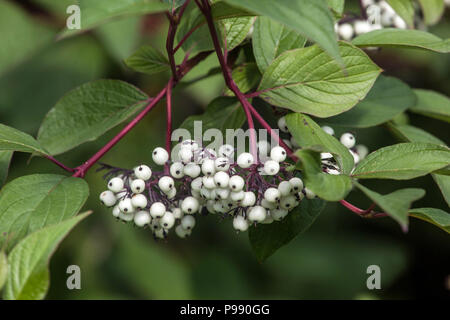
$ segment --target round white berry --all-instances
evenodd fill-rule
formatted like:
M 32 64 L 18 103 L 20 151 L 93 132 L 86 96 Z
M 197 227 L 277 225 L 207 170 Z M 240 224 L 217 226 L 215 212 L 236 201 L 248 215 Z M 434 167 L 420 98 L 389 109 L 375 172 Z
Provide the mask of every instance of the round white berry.
M 349 150 L 349 151 L 353 157 L 355 165 L 356 164 L 358 164 L 360 160 L 360 158 L 358 154 L 354 151 L 350 149 Z
M 215 192 L 218 198 L 222 200 L 227 200 L 230 194 L 230 193 L 229 189 L 221 188 L 217 189 L 216 188 Z
M 264 224 L 270 224 L 274 222 L 274 219 L 272 217 L 270 212 L 268 211 L 267 210 L 266 217 L 262 222 L 259 223 Z
M 257 143 L 257 145 L 260 158 L 261 156 L 264 160 L 266 156 L 267 158 L 270 148 L 270 143 L 266 140 L 262 140 Z
M 356 142 L 356 140 L 353 134 L 349 133 L 345 133 L 340 137 L 340 141 L 345 147 L 349 148 L 349 149 L 354 147 Z
M 133 193 L 138 194 L 144 192 L 145 188 L 145 181 L 141 179 L 136 179 L 131 182 L 130 187 Z
M 243 191 L 239 191 L 235 192 L 231 192 L 230 194 L 230 198 L 232 201 L 239 202 L 243 200 L 245 196 L 245 192 Z
M 150 210 L 150 214 L 152 217 L 153 218 L 157 219 L 162 217 L 165 213 L 166 212 L 166 208 L 164 204 L 160 202 L 155 202 L 151 205 Z
M 354 35 L 354 30 L 352 25 L 348 23 L 344 23 L 339 26 L 338 31 L 339 36 L 344 40 L 346 40 L 348 41 L 352 39 Z
M 181 148 L 178 153 L 178 155 L 182 162 L 188 164 L 186 163 L 190 163 L 193 159 L 194 154 L 190 148 Z
M 261 206 L 257 206 L 250 208 L 250 209 L 248 213 L 248 219 L 252 222 L 261 222 L 265 220 L 266 216 L 267 213 L 265 208 Z
M 275 175 L 279 172 L 280 168 L 280 166 L 278 162 L 273 160 L 269 160 L 264 163 L 264 172 L 268 175 Z
M 168 161 L 169 157 L 169 156 L 168 152 L 164 149 L 160 147 L 158 147 L 153 150 L 152 157 L 153 161 L 158 165 L 163 165 Z
M 275 146 L 271 151 L 270 155 L 271 159 L 277 162 L 283 162 L 286 158 L 287 154 L 284 148 L 280 146 Z
M 173 214 L 175 219 L 181 219 L 184 215 L 181 209 L 179 208 L 173 208 L 172 211 Z
M 202 164 L 201 168 L 202 172 L 205 176 L 209 176 L 214 175 L 216 171 L 215 166 L 215 161 L 211 159 L 205 159 Z
M 192 178 L 196 178 L 200 175 L 201 171 L 200 166 L 192 162 L 190 163 L 188 163 L 184 168 L 184 174 Z
M 166 193 L 166 195 L 168 199 L 172 199 L 176 196 L 177 192 L 176 188 L 172 188 L 171 190 Z
M 216 171 L 228 171 L 230 166 L 230 162 L 228 158 L 222 157 L 220 157 L 215 160 L 215 167 Z
M 117 218 L 118 218 L 121 212 L 119 207 L 118 206 L 117 204 L 116 207 L 115 205 L 112 211 L 112 215 Z
M 401 17 L 397 15 L 397 16 L 394 17 L 394 22 L 393 20 L 394 27 L 401 29 L 405 29 L 407 28 L 407 24 L 406 23 Z
M 160 178 L 158 182 L 158 185 L 161 190 L 161 191 L 165 192 L 165 193 L 170 191 L 173 187 L 174 189 L 174 183 L 175 185 L 173 178 L 172 178 L 169 176 L 164 176 Z
M 204 176 L 202 179 L 202 183 L 203 187 L 204 187 L 208 189 L 213 189 L 217 187 L 215 182 L 214 177 L 212 177 Z
M 292 187 L 292 191 L 294 192 L 298 192 L 302 190 L 304 186 L 303 182 L 300 178 L 296 177 L 294 177 L 290 179 L 289 182 L 290 183 Z
M 219 187 L 223 188 L 228 187 L 229 182 L 230 178 L 229 176 L 226 172 L 220 171 L 214 175 L 214 180 L 216 185 Z
M 371 25 L 368 21 L 364 20 L 357 20 L 354 25 L 354 30 L 357 35 L 359 35 L 367 33 L 371 31 L 372 29 Z
M 243 200 L 241 202 L 241 206 L 244 207 L 249 207 L 253 206 L 256 202 L 256 195 L 252 192 L 246 192 L 245 191 Z
M 284 116 L 280 118 L 279 117 L 277 124 L 279 129 L 283 132 L 288 133 L 289 131 L 289 129 L 288 129 L 285 117 Z
M 229 179 L 229 187 L 233 192 L 237 192 L 243 190 L 245 183 L 244 179 L 241 176 L 235 175 Z
M 119 202 L 119 209 L 124 213 L 132 213 L 134 212 L 134 208 L 132 204 L 132 202 L 130 198 L 125 198 Z
M 271 187 L 264 192 L 264 199 L 265 199 L 270 202 L 276 202 L 279 200 L 280 200 L 281 195 L 279 190 L 275 188 Z
M 355 149 L 359 156 L 360 160 L 362 160 L 367 156 L 369 152 L 368 148 L 364 145 L 356 145 Z
M 211 199 L 212 196 L 215 197 L 215 193 L 214 195 L 210 194 L 215 190 L 208 189 L 205 187 L 203 187 L 200 192 L 201 197 L 202 197 L 206 199 Z
M 191 183 L 191 189 L 196 191 L 200 191 L 203 185 L 203 181 L 202 177 L 197 177 L 199 178 L 195 178 Z
M 194 217 L 191 215 L 186 215 L 188 216 L 184 216 L 181 220 L 181 226 L 186 230 L 192 230 L 194 227 L 196 222 Z
M 272 210 L 270 209 L 275 209 L 277 207 L 277 203 L 273 202 L 271 202 L 267 201 L 269 200 L 263 199 L 261 201 L 261 206 L 262 206 L 267 209 Z
M 323 126 L 321 127 L 323 131 L 324 131 L 328 134 L 333 136 L 335 133 L 334 129 L 331 127 L 327 126 Z
M 117 200 L 120 200 L 127 196 L 128 192 L 126 189 L 123 189 L 123 190 L 117 193 L 116 194 L 115 196 Z
M 150 216 L 149 212 L 145 211 L 138 211 L 134 216 L 134 223 L 139 227 L 143 227 L 146 225 L 150 224 L 151 220 L 151 216 Z
M 190 214 L 193 214 L 199 210 L 199 203 L 197 199 L 193 197 L 187 197 L 182 201 L 181 208 L 184 213 Z
M 305 188 L 304 189 L 305 195 L 307 199 L 312 199 L 316 197 L 315 193 L 310 190 L 311 189 Z
M 330 153 L 322 153 L 320 154 L 321 160 L 329 159 L 332 159 L 333 157 L 334 156 Z
M 182 142 L 181 143 L 181 148 L 183 148 L 191 150 L 193 152 L 199 149 L 199 144 L 194 140 L 186 140 Z
M 100 194 L 100 200 L 102 204 L 108 207 L 111 207 L 115 205 L 117 200 L 116 197 L 112 191 L 108 190 L 103 192 Z
M 282 197 L 290 195 L 292 190 L 292 186 L 290 182 L 286 181 L 283 181 L 279 184 L 278 189 Z
M 134 169 L 134 173 L 136 177 L 137 178 L 146 181 L 150 179 L 152 175 L 152 171 L 149 166 L 144 165 L 140 165 Z
M 280 202 L 280 206 L 284 209 L 289 210 L 293 209 L 297 204 L 296 197 L 291 195 L 286 197 L 281 198 Z
M 249 226 L 247 220 L 242 216 L 238 215 L 234 217 L 233 222 L 233 228 L 238 231 L 244 232 L 247 231 L 247 230 Z
M 279 221 L 286 217 L 288 214 L 288 210 L 282 209 L 274 209 L 270 211 L 271 216 L 274 220 Z
M 254 162 L 254 160 L 253 156 L 249 153 L 243 153 L 238 156 L 237 161 L 238 166 L 245 169 L 245 168 L 249 168 Z
M 225 144 L 221 146 L 218 151 L 218 155 L 221 157 L 232 157 L 234 153 L 234 149 L 232 145 L 226 144 Z
M 181 226 L 183 225 L 179 225 L 175 228 L 175 232 L 177 236 L 181 238 L 185 238 L 191 234 L 191 230 L 186 230 Z
M 165 229 L 170 229 L 174 226 L 175 222 L 175 217 L 173 213 L 168 211 L 164 213 L 164 215 L 160 220 L 160 225 Z
M 183 177 L 184 177 L 184 165 L 180 162 L 174 162 L 170 167 L 170 173 L 173 178 L 179 179 Z
M 165 229 L 161 228 L 158 229 L 153 232 L 153 235 L 156 237 L 154 238 L 165 239 L 167 234 L 167 233 Z
M 132 205 L 136 208 L 143 209 L 146 207 L 148 202 L 146 197 L 142 194 L 136 194 L 132 196 L 131 201 Z
M 111 191 L 116 193 L 121 191 L 122 190 L 124 186 L 124 180 L 118 177 L 116 177 L 109 180 L 108 185 L 108 189 Z
M 119 216 L 119 220 L 120 219 L 125 222 L 129 222 L 133 220 L 134 216 L 134 213 L 128 213 L 120 212 Z

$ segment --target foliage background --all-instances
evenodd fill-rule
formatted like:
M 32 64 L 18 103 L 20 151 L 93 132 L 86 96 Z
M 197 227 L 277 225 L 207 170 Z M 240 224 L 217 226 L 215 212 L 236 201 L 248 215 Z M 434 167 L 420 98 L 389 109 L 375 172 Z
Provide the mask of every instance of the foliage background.
M 246 234 L 233 234 L 230 221 L 219 222 L 214 216 L 200 219 L 193 236 L 186 241 L 171 237 L 167 243 L 155 243 L 149 232 L 115 222 L 109 211 L 102 207 L 96 197 L 106 186 L 94 169 L 86 177 L 91 189 L 91 196 L 85 207 L 94 210 L 94 214 L 72 231 L 56 253 L 50 264 L 51 276 L 49 299 L 175 299 L 183 298 L 206 299 L 321 299 L 334 298 L 343 299 L 450 298 L 450 244 L 447 234 L 430 224 L 411 218 L 410 233 L 404 234 L 392 219 L 361 219 L 337 204 L 329 204 L 309 231 L 278 251 L 263 264 L 259 264 L 252 254 Z M 166 82 L 169 75 L 144 76 L 128 71 L 122 61 L 141 45 L 149 43 L 163 50 L 167 27 L 163 14 L 139 18 L 129 18 L 108 24 L 90 33 L 56 42 L 54 35 L 65 26 L 65 11 L 71 0 L 32 0 L 13 2 L 22 15 L 16 16 L 0 9 L 0 33 L 7 33 L 7 28 L 29 28 L 25 39 L 10 39 L 0 47 L 0 122 L 34 135 L 48 110 L 68 91 L 85 82 L 102 78 L 122 79 L 134 84 L 150 94 L 157 92 Z M 371 55 L 374 61 L 384 69 L 386 75 L 395 75 L 416 88 L 427 88 L 450 95 L 450 56 L 412 50 L 384 49 Z M 155 110 L 109 153 L 103 158 L 104 162 L 123 167 L 131 167 L 140 163 L 151 163 L 151 149 L 164 143 L 165 108 L 160 107 Z M 187 115 L 201 113 L 206 104 L 224 91 L 223 79 L 217 75 L 183 89 L 177 88 L 174 93 L 175 126 L 180 124 Z M 395 181 L 387 184 L 383 181 L 369 181 L 368 186 L 387 193 L 406 186 L 424 187 L 428 195 L 414 205 L 449 210 L 431 176 L 407 182 Z M 15 153 L 8 181 L 26 174 L 55 172 L 54 165 L 42 158 L 29 159 L 27 154 Z M 85 144 L 58 158 L 69 166 L 76 166 L 90 156 L 117 133 L 119 127 L 94 142 Z M 367 145 L 373 150 L 393 143 L 393 138 L 385 128 L 378 127 L 356 131 L 358 141 Z M 440 121 L 411 114 L 409 121 L 450 143 L 448 125 Z M 380 265 L 382 272 L 382 290 L 370 291 L 366 289 L 366 267 L 372 264 Z M 69 291 L 66 287 L 66 267 L 72 264 L 80 265 L 82 272 L 82 290 Z M 450 13 L 447 9 L 445 18 L 429 31 L 443 38 L 450 37 Z M 185 79 L 194 79 L 219 64 L 212 55 Z M 349 197 L 352 202 L 363 207 L 370 204 L 357 190 Z M 348 9 L 353 9 L 356 1 L 348 1 Z

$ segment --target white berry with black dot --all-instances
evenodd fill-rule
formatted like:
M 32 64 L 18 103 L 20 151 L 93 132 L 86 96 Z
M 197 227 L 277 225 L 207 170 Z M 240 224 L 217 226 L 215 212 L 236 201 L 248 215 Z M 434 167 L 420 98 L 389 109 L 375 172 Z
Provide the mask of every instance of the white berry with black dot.
M 151 220 L 151 216 L 150 216 L 149 212 L 145 211 L 138 211 L 134 216 L 134 221 L 135 225 L 139 227 L 143 227 L 150 224 Z
M 137 178 L 146 181 L 150 179 L 152 175 L 152 170 L 146 165 L 140 165 L 134 169 L 134 173 L 136 177 Z
M 131 182 L 130 187 L 133 193 L 138 194 L 144 192 L 146 185 L 145 186 L 145 181 L 141 179 L 136 179 Z
M 248 221 L 242 216 L 238 215 L 234 217 L 233 222 L 233 228 L 238 231 L 243 232 L 247 231 L 249 226 Z
M 156 219 L 160 218 L 165 214 L 166 210 L 166 209 L 165 205 L 161 202 L 155 202 L 151 205 L 150 209 L 150 213 L 151 217 Z
M 172 177 L 168 176 L 164 176 L 160 178 L 158 182 L 158 187 L 164 192 L 168 192 L 173 188 L 174 188 L 175 183 Z
M 158 165 L 163 165 L 168 161 L 169 157 L 169 156 L 168 152 L 164 149 L 160 147 L 158 147 L 153 150 L 152 157 L 153 161 Z
M 132 196 L 131 201 L 132 205 L 136 208 L 143 209 L 147 206 L 148 201 L 146 197 L 142 194 L 136 194 Z
M 108 190 L 103 192 L 100 194 L 100 199 L 101 203 L 108 207 L 111 207 L 115 205 L 117 200 L 116 197 L 112 191 Z
M 173 178 L 180 179 L 184 177 L 184 167 L 183 163 L 179 162 L 174 162 L 170 167 L 170 173 Z
M 279 162 L 273 160 L 269 160 L 264 163 L 264 172 L 268 175 L 275 175 L 279 172 L 280 168 Z
M 254 161 L 254 160 L 253 156 L 249 153 L 243 153 L 238 156 L 237 161 L 238 166 L 244 169 L 248 168 L 253 165 Z
M 199 209 L 199 203 L 197 199 L 193 197 L 186 197 L 182 202 L 181 207 L 182 211 L 187 214 L 192 214 L 196 213 Z
M 267 212 L 266 209 L 261 206 L 255 206 L 250 209 L 248 213 L 248 219 L 252 222 L 261 222 L 265 220 Z
M 264 199 L 265 199 L 270 202 L 276 202 L 279 200 L 280 200 L 281 195 L 279 190 L 275 188 L 271 187 L 264 192 Z
M 124 183 L 123 179 L 119 178 L 120 177 L 116 177 L 109 180 L 108 185 L 108 189 L 113 192 L 116 193 L 121 191 L 124 187 Z
M 351 148 L 352 148 L 355 146 L 356 140 L 353 134 L 349 133 L 343 133 L 340 138 L 340 142 L 346 147 L 350 149 Z

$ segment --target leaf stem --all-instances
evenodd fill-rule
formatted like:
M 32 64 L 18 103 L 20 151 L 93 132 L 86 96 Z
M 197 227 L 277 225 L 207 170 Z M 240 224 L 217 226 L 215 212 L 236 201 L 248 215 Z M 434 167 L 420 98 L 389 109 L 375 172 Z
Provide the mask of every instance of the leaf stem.
M 167 151 L 169 155 L 171 151 L 171 146 L 172 124 L 172 93 L 173 81 L 174 80 L 170 79 L 167 86 L 166 98 L 167 116 L 166 138 L 166 151 Z M 165 167 L 165 173 L 168 174 L 169 172 L 169 166 L 166 162 Z
M 68 172 L 75 172 L 75 169 L 71 168 L 70 168 L 66 166 L 62 163 L 57 160 L 53 157 L 49 155 L 46 155 L 45 158 L 46 158 L 64 170 Z

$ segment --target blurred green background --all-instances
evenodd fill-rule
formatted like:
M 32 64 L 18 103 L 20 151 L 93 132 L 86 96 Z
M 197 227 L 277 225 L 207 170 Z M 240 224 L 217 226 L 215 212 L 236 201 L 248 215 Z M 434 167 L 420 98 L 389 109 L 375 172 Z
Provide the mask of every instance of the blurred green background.
M 373 220 L 360 218 L 337 204 L 329 203 L 317 221 L 306 234 L 300 236 L 260 265 L 253 256 L 246 234 L 234 234 L 230 221 L 219 222 L 216 217 L 206 217 L 199 220 L 191 238 L 183 241 L 172 235 L 167 242 L 156 243 L 149 232 L 115 221 L 108 210 L 100 206 L 97 195 L 106 187 L 101 175 L 92 170 L 86 177 L 92 194 L 85 208 L 96 212 L 75 229 L 62 244 L 51 262 L 51 286 L 48 298 L 57 299 L 345 299 L 450 298 L 450 235 L 430 224 L 411 219 L 410 231 L 405 235 L 392 219 Z M 140 18 L 128 18 L 108 24 L 87 34 L 56 42 L 55 35 L 65 27 L 66 7 L 74 1 L 60 0 L 0 1 L 0 37 L 3 41 L 0 50 L 0 122 L 35 135 L 45 114 L 66 92 L 85 82 L 101 78 L 123 79 L 138 86 L 151 95 L 160 90 L 168 78 L 168 73 L 150 77 L 133 73 L 126 69 L 122 61 L 141 45 L 150 43 L 163 51 L 167 27 L 164 16 L 156 15 Z M 450 96 L 450 56 L 420 51 L 383 49 L 370 55 L 388 74 L 399 77 L 414 87 L 432 89 Z M 151 163 L 151 149 L 164 143 L 165 108 L 161 107 L 155 110 L 109 153 L 104 157 L 103 162 L 122 167 L 132 167 L 141 163 Z M 224 85 L 220 76 L 213 77 L 174 92 L 175 125 L 179 125 L 187 115 L 201 113 L 208 102 L 223 92 Z M 418 207 L 436 207 L 448 211 L 448 207 L 430 176 L 406 183 L 400 182 L 371 181 L 368 186 L 384 194 L 405 186 L 424 187 L 428 196 L 414 204 Z M 8 181 L 20 176 L 35 173 L 64 173 L 46 160 L 15 153 Z M 108 141 L 121 128 L 116 128 L 95 142 L 85 144 L 57 158 L 75 168 Z M 396 142 L 386 129 L 380 127 L 356 131 L 358 141 L 373 150 Z M 450 131 L 446 123 L 410 114 L 410 122 L 450 143 Z M 72 264 L 80 265 L 82 273 L 82 289 L 71 291 L 66 288 L 66 267 Z M 380 265 L 382 274 L 382 290 L 371 291 L 366 288 L 367 266 Z M 447 12 L 441 23 L 430 30 L 445 39 L 450 37 L 450 12 Z M 185 79 L 197 78 L 218 64 L 211 56 Z M 356 190 L 348 199 L 363 208 L 371 203 Z

